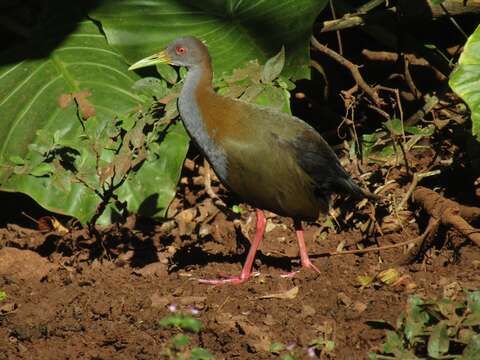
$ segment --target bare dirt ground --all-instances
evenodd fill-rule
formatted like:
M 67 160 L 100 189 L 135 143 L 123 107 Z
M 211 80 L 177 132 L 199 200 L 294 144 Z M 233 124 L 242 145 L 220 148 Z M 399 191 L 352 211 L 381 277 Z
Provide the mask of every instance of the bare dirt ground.
M 397 244 L 418 236 L 425 227 L 426 218 L 418 210 L 413 221 L 406 221 L 403 228 L 378 234 L 378 227 L 388 230 L 386 217 L 368 230 L 373 209 L 378 220 L 387 206 L 364 204 L 353 214 L 353 204 L 342 206 L 337 225 L 321 222 L 307 226 L 306 237 L 312 259 L 321 271 L 320 276 L 312 271 L 302 271 L 293 278 L 284 278 L 282 274 L 299 268 L 296 242 L 291 221 L 270 214 L 265 240 L 257 257 L 255 268 L 260 274 L 241 286 L 210 286 L 198 283 L 195 279 L 216 277 L 218 273 L 239 273 L 248 248 L 247 237 L 254 233 L 255 214 L 251 208 L 243 207 L 240 215 L 228 210 L 236 202 L 228 197 L 221 198 L 229 202 L 226 209 L 206 194 L 202 173 L 206 169 L 188 160 L 178 196 L 170 211 L 171 219 L 161 224 L 133 218 L 122 227 L 115 226 L 95 237 L 70 222 L 66 229 L 48 224 L 49 220 L 32 211 L 39 224 L 22 217 L 22 222 L 6 215 L 5 225 L 0 231 L 0 290 L 6 292 L 8 298 L 0 303 L 0 359 L 168 359 L 165 350 L 179 330 L 160 327 L 159 320 L 173 313 L 189 314 L 203 322 L 203 330 L 189 335 L 195 345 L 208 349 L 218 359 L 281 359 L 283 355 L 270 352 L 272 343 L 284 343 L 297 360 L 312 357 L 344 359 L 364 359 L 382 343 L 385 332 L 368 326 L 367 321 L 382 319 L 394 324 L 411 293 L 428 298 L 451 297 L 465 289 L 478 289 L 480 285 L 480 248 L 452 230 L 439 231 L 435 244 L 419 260 L 403 266 L 397 263 L 405 257 L 406 246 L 358 254 L 328 255 L 340 247 L 345 250 Z M 374 276 L 383 270 L 394 268 L 398 273 L 396 281 L 388 286 L 378 281 L 362 289 L 357 276 L 365 275 Z M 335 348 L 329 352 L 307 352 L 312 341 L 319 338 L 335 341 Z M 385 191 L 382 195 L 397 194 L 400 198 L 408 191 L 406 184 Z M 388 175 L 401 183 L 399 172 L 390 171 Z M 214 180 L 213 190 L 225 195 Z

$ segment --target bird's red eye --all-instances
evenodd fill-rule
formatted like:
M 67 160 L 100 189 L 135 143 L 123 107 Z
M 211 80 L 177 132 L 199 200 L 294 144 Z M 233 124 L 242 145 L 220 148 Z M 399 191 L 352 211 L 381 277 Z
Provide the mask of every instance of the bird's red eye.
M 179 45 L 177 48 L 176 46 L 176 50 L 175 48 L 177 54 L 180 55 L 184 55 L 186 53 L 187 49 L 184 47 L 180 47 Z

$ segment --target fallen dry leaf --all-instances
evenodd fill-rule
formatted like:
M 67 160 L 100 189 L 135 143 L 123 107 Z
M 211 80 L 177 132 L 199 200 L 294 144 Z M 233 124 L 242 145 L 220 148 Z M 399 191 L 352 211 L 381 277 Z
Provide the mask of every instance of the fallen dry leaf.
M 359 275 L 358 277 L 357 275 L 357 280 L 361 286 L 363 288 L 368 286 L 372 284 L 374 280 L 374 277 L 366 275 Z
M 54 231 L 62 235 L 68 234 L 69 232 L 68 228 L 61 224 L 62 223 L 55 218 L 56 217 L 50 216 L 43 216 L 38 219 L 37 223 L 37 227 L 39 231 L 46 232 Z
M 0 315 L 5 315 L 11 313 L 17 309 L 18 307 L 16 303 L 7 303 L 0 306 Z
M 394 283 L 398 280 L 400 276 L 399 272 L 395 269 L 394 268 L 390 268 L 381 272 L 377 275 L 377 278 L 382 282 L 388 285 L 390 285 Z
M 54 231 L 55 231 L 60 234 L 64 235 L 69 233 L 69 230 L 59 222 L 56 218 L 52 217 L 51 220 Z
M 196 225 L 197 224 L 193 221 L 197 215 L 197 208 L 191 207 L 193 208 L 186 209 L 182 211 L 174 217 L 178 225 L 178 234 L 181 236 L 186 235 L 190 235 L 194 229 Z
M 358 301 L 353 304 L 353 308 L 356 312 L 360 313 L 364 312 L 367 308 L 367 304 L 360 302 L 359 303 Z
M 352 299 L 345 294 L 346 293 L 341 292 L 337 294 L 337 298 L 341 303 L 347 307 L 349 307 L 352 303 Z
M 282 299 L 293 299 L 297 296 L 299 291 L 299 287 L 297 286 L 296 286 L 291 289 L 284 292 L 272 294 L 265 295 L 258 298 L 259 299 L 269 299 L 273 298 Z

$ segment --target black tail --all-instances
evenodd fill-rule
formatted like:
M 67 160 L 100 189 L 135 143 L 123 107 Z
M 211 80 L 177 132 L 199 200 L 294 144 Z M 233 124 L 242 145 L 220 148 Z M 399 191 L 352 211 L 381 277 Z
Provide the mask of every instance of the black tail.
M 359 200 L 366 198 L 376 201 L 380 200 L 379 196 L 361 188 L 349 177 L 343 178 L 344 177 L 337 179 L 336 186 L 337 187 L 336 192 L 346 195 L 351 195 L 354 199 Z

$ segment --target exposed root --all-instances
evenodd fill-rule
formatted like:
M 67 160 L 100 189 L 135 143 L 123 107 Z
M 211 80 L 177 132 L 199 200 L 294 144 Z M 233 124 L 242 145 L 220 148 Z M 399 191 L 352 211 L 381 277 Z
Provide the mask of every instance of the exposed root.
M 439 194 L 425 187 L 418 187 L 413 193 L 413 198 L 416 203 L 420 205 L 430 216 L 429 222 L 423 238 L 414 245 L 402 259 L 398 262 L 404 264 L 409 263 L 432 246 L 436 234 L 440 225 L 452 227 L 476 244 L 480 247 L 480 230 L 471 226 L 467 221 L 480 219 L 480 208 L 464 206 L 452 200 L 445 198 Z
M 439 194 L 425 187 L 419 187 L 414 192 L 413 197 L 414 201 L 419 204 L 432 216 L 437 219 L 442 219 L 442 223 L 445 225 L 449 224 L 452 225 L 451 220 L 452 216 L 459 216 L 468 221 L 480 220 L 480 208 L 467 206 L 462 205 L 452 200 L 445 198 Z M 453 215 L 448 211 L 446 211 L 452 209 L 458 209 L 458 215 Z
M 424 178 L 437 175 L 440 174 L 440 170 L 433 170 L 435 171 L 431 171 L 423 173 L 416 173 L 413 175 L 413 179 L 407 192 L 401 201 L 398 205 L 396 210 L 397 212 L 402 210 L 405 206 L 412 195 L 414 191 L 417 187 L 419 181 Z
M 427 227 L 423 234 L 417 237 L 400 243 L 383 246 L 371 247 L 363 249 L 343 251 L 330 251 L 318 254 L 322 256 L 326 255 L 331 256 L 353 254 L 359 254 L 371 252 L 377 252 L 412 245 L 404 256 L 396 262 L 401 265 L 410 263 L 432 246 L 440 225 L 452 227 L 476 244 L 480 247 L 480 229 L 476 229 L 466 221 L 480 220 L 480 208 L 465 206 L 461 205 L 454 201 L 444 198 L 439 194 L 429 189 L 423 187 L 419 187 L 414 191 L 418 180 L 418 176 L 416 181 L 412 182 L 412 186 L 406 199 L 413 193 L 413 197 L 415 202 L 421 205 L 430 216 Z
M 431 217 L 428 224 L 426 229 L 422 235 L 416 238 L 412 242 L 413 246 L 398 260 L 397 259 L 397 264 L 401 265 L 405 265 L 411 263 L 429 248 L 431 247 L 433 243 L 439 227 L 440 225 L 440 221 Z

